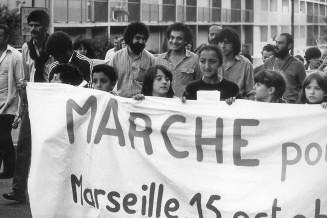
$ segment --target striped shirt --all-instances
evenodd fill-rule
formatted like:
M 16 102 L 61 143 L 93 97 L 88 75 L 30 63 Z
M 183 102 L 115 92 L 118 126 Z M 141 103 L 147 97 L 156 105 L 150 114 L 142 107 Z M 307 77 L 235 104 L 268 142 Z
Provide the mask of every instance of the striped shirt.
M 92 61 L 83 55 L 73 51 L 72 55 L 69 61 L 67 62 L 69 63 L 76 66 L 79 69 L 83 76 L 83 79 L 90 83 L 91 79 L 91 75 L 93 67 L 93 65 Z M 60 63 L 57 61 L 55 61 L 50 67 L 49 77 L 49 81 L 51 81 L 53 77 L 52 69 Z
M 119 96 L 126 97 L 131 97 L 141 92 L 144 77 L 146 70 L 155 64 L 155 58 L 152 54 L 145 50 L 143 50 L 141 54 L 136 57 L 132 57 L 128 48 L 130 47 L 126 47 L 116 52 L 116 53 L 112 60 L 110 60 L 110 65 L 114 68 L 118 75 L 118 79 L 114 90 Z

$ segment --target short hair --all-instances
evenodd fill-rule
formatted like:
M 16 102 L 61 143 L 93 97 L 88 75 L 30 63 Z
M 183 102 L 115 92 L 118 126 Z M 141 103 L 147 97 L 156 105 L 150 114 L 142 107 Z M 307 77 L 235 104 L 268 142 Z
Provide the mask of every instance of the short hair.
M 300 100 L 302 104 L 309 103 L 307 100 L 305 93 L 305 89 L 313 80 L 317 80 L 316 81 L 319 87 L 323 90 L 325 94 L 324 101 L 327 101 L 327 96 L 326 98 L 327 90 L 327 75 L 323 72 L 319 71 L 315 71 L 306 77 L 306 78 L 303 82 L 302 88 L 301 91 L 301 95 Z
M 262 50 L 262 52 L 265 51 L 270 52 L 274 52 L 276 47 L 277 46 L 270 44 L 268 44 L 264 46 Z
M 73 49 L 72 42 L 72 41 L 69 35 L 66 33 L 62 31 L 58 31 L 53 33 L 48 37 L 45 48 L 46 53 L 50 55 L 57 54 L 63 54 Z
M 233 43 L 233 53 L 235 57 L 240 52 L 241 46 L 240 38 L 237 32 L 233 28 L 229 27 L 224 27 L 226 28 L 223 28 L 219 34 L 218 33 L 217 40 L 218 42 L 222 42 L 226 39 L 231 42 Z
M 292 44 L 292 48 L 294 45 L 294 39 L 292 35 L 288 33 L 282 33 L 279 35 L 287 37 L 286 38 L 287 45 L 288 44 Z
M 315 47 L 312 47 L 308 48 L 305 52 L 305 56 L 304 56 L 307 62 L 309 62 L 310 59 L 315 58 L 321 58 L 322 53 L 321 52 L 319 48 Z
M 4 32 L 5 37 L 8 37 L 9 35 L 9 29 L 6 25 L 2 24 L 0 24 L 0 30 L 1 28 Z
M 173 76 L 170 70 L 166 67 L 162 65 L 154 65 L 147 70 L 144 76 L 144 80 L 143 82 L 142 89 L 141 93 L 146 96 L 152 96 L 153 87 L 153 83 L 158 69 L 162 70 L 165 75 L 166 76 L 168 77 L 171 83 L 169 89 L 167 93 L 167 97 L 169 98 L 173 98 L 174 97 L 174 93 L 172 87 L 172 82 Z
M 105 64 L 99 64 L 101 65 L 97 65 L 93 67 L 92 74 L 92 78 L 94 73 L 99 73 L 101 72 L 105 74 L 109 79 L 112 84 L 114 84 L 116 83 L 118 78 L 117 73 L 113 67 L 109 65 Z
M 221 67 L 223 62 L 223 59 L 221 50 L 218 46 L 214 45 L 206 45 L 204 46 L 200 49 L 198 55 L 199 53 L 198 57 L 200 58 L 201 53 L 205 50 L 208 51 L 214 51 L 217 55 L 219 63 L 219 67 Z
M 42 26 L 49 27 L 50 21 L 49 15 L 43 10 L 35 10 L 31 12 L 30 12 L 27 18 L 27 23 L 29 24 L 31 21 L 40 22 Z
M 174 30 L 175 31 L 182 31 L 184 34 L 184 39 L 187 44 L 191 42 L 193 39 L 192 31 L 191 30 L 189 26 L 185 24 L 180 22 L 176 22 L 176 23 L 171 24 L 166 31 L 166 38 L 169 40 L 171 32 Z
M 145 40 L 147 41 L 149 37 L 149 28 L 143 23 L 138 21 L 136 22 L 132 22 L 125 28 L 124 32 L 124 36 L 125 44 L 130 45 L 132 44 L 133 38 L 136 34 L 142 34 L 145 36 Z
M 70 84 L 76 86 L 80 85 L 83 81 L 83 76 L 77 66 L 70 64 L 57 64 L 52 70 L 53 75 L 58 74 L 59 72 L 60 76 L 59 77 L 62 82 L 66 84 Z
M 222 26 L 217 24 L 213 24 L 209 27 L 208 31 L 208 35 L 210 32 L 210 28 L 214 26 L 216 26 L 222 28 Z
M 275 92 L 273 94 L 273 100 L 277 101 L 278 99 L 282 98 L 283 95 L 286 89 L 286 86 L 287 82 L 284 75 L 281 73 L 276 71 L 263 69 L 265 70 L 262 70 L 260 71 L 255 75 L 254 79 L 255 83 L 259 83 L 263 84 L 268 88 L 273 87 L 275 88 Z
M 81 36 L 82 37 L 78 37 L 73 43 L 73 48 L 74 50 L 78 50 L 82 45 L 86 48 L 87 52 L 86 57 L 87 57 L 91 59 L 97 58 L 96 57 L 93 46 L 92 40 L 88 38 Z

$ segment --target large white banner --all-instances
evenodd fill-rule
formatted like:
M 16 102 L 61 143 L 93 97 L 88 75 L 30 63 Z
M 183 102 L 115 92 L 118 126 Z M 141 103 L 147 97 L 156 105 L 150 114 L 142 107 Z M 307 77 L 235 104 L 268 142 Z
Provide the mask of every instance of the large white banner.
M 143 101 L 138 102 L 134 100 L 113 96 L 105 92 L 59 84 L 45 84 L 29 83 L 27 88 L 32 135 L 32 161 L 28 185 L 30 202 L 33 217 L 70 217 L 188 217 L 259 218 L 263 217 L 280 218 L 327 218 L 327 212 L 327 112 L 318 105 L 303 105 L 271 104 L 241 100 L 229 106 L 224 102 L 213 101 L 209 102 L 188 101 L 184 104 L 177 99 L 171 99 L 148 97 Z

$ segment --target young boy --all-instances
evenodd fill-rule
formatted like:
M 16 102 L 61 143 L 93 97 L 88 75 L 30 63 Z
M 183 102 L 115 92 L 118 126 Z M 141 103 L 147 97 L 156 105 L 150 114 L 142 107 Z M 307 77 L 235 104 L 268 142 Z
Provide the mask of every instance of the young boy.
M 57 64 L 52 70 L 53 73 L 53 77 L 50 83 L 60 83 L 69 84 L 75 86 L 79 86 L 83 81 L 83 76 L 82 74 L 76 66 L 71 64 Z
M 92 87 L 95 89 L 107 92 L 111 92 L 113 89 L 117 81 L 117 74 L 113 67 L 110 66 L 105 64 L 95 65 L 92 71 Z

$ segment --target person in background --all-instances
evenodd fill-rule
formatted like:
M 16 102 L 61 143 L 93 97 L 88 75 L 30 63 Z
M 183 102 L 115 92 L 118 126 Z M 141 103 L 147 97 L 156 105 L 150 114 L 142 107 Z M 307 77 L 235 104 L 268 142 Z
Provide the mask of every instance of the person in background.
M 70 37 L 67 33 L 60 31 L 51 34 L 48 39 L 46 45 L 46 50 L 47 54 L 53 56 L 56 61 L 52 64 L 50 69 L 49 76 L 49 81 L 51 81 L 53 77 L 53 73 L 52 70 L 56 65 L 64 63 L 69 63 L 76 66 L 80 71 L 83 75 L 83 79 L 88 82 L 90 82 L 93 65 L 92 61 L 83 55 L 76 52 L 73 49 L 72 41 Z
M 124 32 L 124 37 L 127 47 L 122 49 L 118 51 L 110 62 L 110 64 L 118 74 L 118 79 L 114 89 L 114 92 L 123 97 L 128 97 L 130 98 L 139 93 L 140 93 L 142 87 L 144 75 L 146 70 L 155 64 L 155 57 L 145 49 L 146 43 L 149 37 L 149 29 L 144 23 L 140 22 L 131 22 L 126 28 Z
M 215 40 L 218 36 L 221 30 L 222 30 L 222 26 L 215 24 L 214 24 L 210 26 L 208 30 L 208 44 L 210 45 L 217 45 L 217 41 Z M 199 55 L 199 52 L 203 46 L 208 45 L 205 43 L 202 44 L 195 49 L 194 52 L 195 53 L 198 55 Z
M 262 60 L 264 64 L 266 60 L 270 57 L 274 55 L 275 47 L 275 46 L 271 44 L 268 44 L 264 46 L 261 53 L 262 55 Z M 254 75 L 255 75 L 260 71 L 263 69 L 263 64 L 261 65 L 256 67 L 253 71 L 254 71 Z
M 310 47 L 305 51 L 305 55 L 304 57 L 306 61 L 305 68 L 305 70 L 309 70 L 309 71 L 313 70 L 317 70 L 319 68 L 321 59 L 321 51 L 316 47 Z
M 156 65 L 162 65 L 168 68 L 173 74 L 173 89 L 177 97 L 182 97 L 184 91 L 186 86 L 189 82 L 197 80 L 201 77 L 200 72 L 198 66 L 198 57 L 196 54 L 189 51 L 185 49 L 185 46 L 192 41 L 192 35 L 191 31 L 189 27 L 183 23 L 174 23 L 169 26 L 166 32 L 166 36 L 169 42 L 170 48 L 168 52 L 159 55 L 156 60 Z
M 260 71 L 255 75 L 254 81 L 255 79 L 254 92 L 254 98 L 256 101 L 272 103 L 286 103 L 286 102 L 282 97 L 286 89 L 286 80 L 284 76 L 280 73 L 276 71 L 266 70 L 265 69 Z
M 153 96 L 158 97 L 173 98 L 174 94 L 172 86 L 172 82 L 173 76 L 170 70 L 164 66 L 162 65 L 156 65 L 151 67 L 147 70 L 145 75 L 141 93 L 133 96 L 134 100 L 143 100 L 145 95 L 146 96 Z
M 189 42 L 185 47 L 185 49 L 191 52 L 193 52 L 193 41 Z
M 291 34 L 286 33 L 282 33 L 276 37 L 276 49 L 273 56 L 266 60 L 263 68 L 265 69 L 282 72 L 285 77 L 287 81 L 287 85 L 286 90 L 283 97 L 288 103 L 295 103 L 298 96 L 298 94 L 302 87 L 303 82 L 306 76 L 305 69 L 303 63 L 289 54 L 289 50 L 291 50 L 294 44 L 294 40 Z
M 307 76 L 303 83 L 302 90 L 300 97 L 300 103 L 305 104 L 321 104 L 321 105 L 325 110 L 327 107 L 327 75 L 321 71 L 317 71 Z
M 112 92 L 113 89 L 117 81 L 117 74 L 113 67 L 105 64 L 101 64 L 103 65 L 98 65 L 93 68 L 92 75 L 92 85 L 93 89 L 99 90 L 107 92 Z
M 126 45 L 124 37 L 122 37 L 121 40 L 121 48 L 124 48 L 128 46 Z
M 11 134 L 12 126 L 15 116 L 18 111 L 18 103 L 19 99 L 18 94 L 18 90 L 20 85 L 19 81 L 21 76 L 22 60 L 22 56 L 20 52 L 12 47 L 8 43 L 9 37 L 9 29 L 6 25 L 0 24 L 0 169 L 3 161 L 3 171 L 0 175 L 0 179 L 5 179 L 12 178 L 14 174 L 16 156 Z
M 53 77 L 50 83 L 60 83 L 67 84 L 75 86 L 79 86 L 83 81 L 83 76 L 82 74 L 76 66 L 71 64 L 58 64 L 52 69 L 53 75 Z
M 79 36 L 73 43 L 73 48 L 76 52 L 85 56 L 90 59 L 94 59 L 97 58 L 95 54 L 94 49 L 92 44 L 92 40 L 84 37 L 83 36 Z
M 240 55 L 239 56 L 241 45 L 240 39 L 238 34 L 233 28 L 227 27 L 222 29 L 217 38 L 217 40 L 222 51 L 223 58 L 223 62 L 221 67 L 219 68 L 218 73 L 220 75 L 224 78 L 232 82 L 236 83 L 239 87 L 240 92 L 243 97 L 248 97 L 248 93 L 252 90 L 254 83 L 253 68 L 251 62 L 246 58 Z
M 105 60 L 112 60 L 112 59 L 116 52 L 120 50 L 122 48 L 121 45 L 121 40 L 123 39 L 118 36 L 115 36 L 114 39 L 114 47 L 108 50 L 105 56 Z
M 239 89 L 238 85 L 233 82 L 227 80 L 223 78 L 217 74 L 218 69 L 222 64 L 222 54 L 220 48 L 217 46 L 210 45 L 203 46 L 199 52 L 199 67 L 202 75 L 201 79 L 189 83 L 186 87 L 183 95 L 186 99 L 191 100 L 197 100 L 197 91 L 202 90 L 216 90 L 220 92 L 220 100 L 225 100 L 229 101 L 229 98 L 237 97 L 237 94 L 239 98 Z
M 34 82 L 48 82 L 48 77 L 50 66 L 53 63 L 54 59 L 45 52 L 45 45 L 48 38 L 48 29 L 50 21 L 49 15 L 44 10 L 35 10 L 30 13 L 26 19 L 31 31 L 31 40 L 28 42 L 23 44 L 22 49 L 22 63 L 23 67 L 22 78 L 22 82 L 21 86 L 27 82 L 25 81 Z M 17 145 L 17 152 L 15 168 L 12 186 L 12 191 L 8 193 L 4 193 L 3 196 L 5 199 L 17 201 L 22 203 L 26 201 L 26 194 L 28 177 L 31 158 L 31 138 L 30 123 L 28 109 L 28 104 L 26 94 L 26 90 L 22 87 L 20 91 L 19 115 L 12 125 L 15 127 L 21 122 Z

